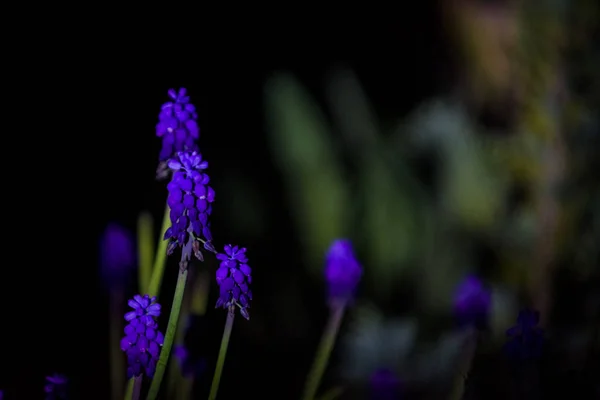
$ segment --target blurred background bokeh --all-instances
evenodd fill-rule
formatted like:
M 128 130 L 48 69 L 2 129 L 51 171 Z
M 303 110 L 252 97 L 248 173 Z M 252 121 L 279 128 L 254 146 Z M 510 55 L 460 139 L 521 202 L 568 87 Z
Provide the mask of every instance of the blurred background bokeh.
M 172 18 L 157 35 L 119 21 L 90 35 L 85 44 L 68 46 L 75 63 L 67 68 L 68 95 L 46 106 L 51 137 L 39 142 L 57 149 L 48 159 L 49 200 L 39 199 L 37 223 L 45 234 L 33 262 L 35 277 L 26 291 L 41 302 L 34 313 L 19 317 L 32 339 L 20 333 L 7 337 L 22 349 L 3 355 L 0 386 L 17 399 L 39 398 L 44 376 L 60 371 L 71 378 L 74 398 L 109 399 L 108 330 L 110 297 L 100 271 L 98 241 L 107 224 L 115 221 L 135 233 L 139 212 L 150 211 L 158 233 L 166 195 L 165 185 L 154 180 L 160 142 L 153 133 L 168 88 L 186 86 L 199 115 L 201 151 L 210 164 L 211 181 L 217 195 L 211 222 L 216 244 L 239 243 L 247 247 L 254 271 L 252 319 L 236 323 L 221 384 L 220 399 L 240 395 L 298 399 L 327 315 L 323 269 L 324 252 L 335 237 L 351 238 L 365 272 L 355 303 L 347 314 L 321 391 L 340 387 L 342 399 L 365 399 L 368 377 L 381 366 L 396 369 L 406 391 L 420 398 L 442 398 L 452 377 L 462 338 L 452 319 L 452 293 L 467 273 L 479 276 L 493 294 L 489 343 L 476 359 L 475 398 L 505 398 L 506 371 L 497 352 L 521 306 L 539 309 L 551 343 L 545 393 L 591 395 L 596 388 L 586 376 L 598 372 L 600 301 L 600 38 L 598 1 L 496 1 L 452 0 L 412 2 L 363 15 L 360 6 L 341 5 L 336 14 L 309 17 L 265 10 L 252 21 L 240 17 L 219 22 L 203 15 L 193 23 Z M 206 377 L 197 381 L 197 391 L 204 399 L 215 362 L 226 313 L 212 308 L 218 294 L 212 291 L 203 323 L 191 340 L 208 365 Z M 169 262 L 160 299 L 166 311 L 171 300 L 178 265 Z M 126 291 L 128 296 L 137 291 L 133 274 Z M 7 273 L 2 279 L 11 288 L 13 278 Z M 214 271 L 214 262 L 196 266 Z M 4 297 L 17 296 L 6 288 Z

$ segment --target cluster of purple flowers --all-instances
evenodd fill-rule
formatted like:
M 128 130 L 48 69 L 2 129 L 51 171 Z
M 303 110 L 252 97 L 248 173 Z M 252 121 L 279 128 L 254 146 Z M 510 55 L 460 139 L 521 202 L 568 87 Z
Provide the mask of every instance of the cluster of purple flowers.
M 330 300 L 349 300 L 354 297 L 354 293 L 362 275 L 362 268 L 356 258 L 351 242 L 344 239 L 337 239 L 331 245 L 326 256 L 325 277 L 328 284 L 329 296 Z
M 160 316 L 161 306 L 156 301 L 155 297 L 150 298 L 148 295 L 135 295 L 133 299 L 129 300 L 128 305 L 134 310 L 125 314 L 125 319 L 129 323 L 125 328 L 125 336 L 121 341 L 121 349 L 126 352 L 128 360 L 128 366 L 127 373 L 128 377 L 138 376 L 143 373 L 150 377 L 153 377 L 161 347 L 164 341 L 164 336 L 158 329 L 158 325 L 156 318 Z
M 540 316 L 539 312 L 529 309 L 524 309 L 520 311 L 517 320 L 517 324 L 506 331 L 506 334 L 509 339 L 504 348 L 505 354 L 514 361 L 523 361 L 535 359 L 541 357 L 544 341 L 544 331 L 538 325 Z
M 165 161 L 175 156 L 177 152 L 186 151 L 192 152 L 198 150 L 195 140 L 198 139 L 200 131 L 197 121 L 197 114 L 194 105 L 190 103 L 184 87 L 177 91 L 170 89 L 168 94 L 172 101 L 167 102 L 161 107 L 161 111 L 159 115 L 159 121 L 156 127 L 156 135 L 162 138 L 162 147 L 159 157 L 160 161 Z
M 225 253 L 218 253 L 216 257 L 221 261 L 220 266 L 216 273 L 216 280 L 220 287 L 220 295 L 216 305 L 217 308 L 221 307 L 226 309 L 237 305 L 240 309 L 240 313 L 244 318 L 249 319 L 249 303 L 252 298 L 252 293 L 248 286 L 252 282 L 251 269 L 249 266 L 245 248 L 239 248 L 238 246 L 226 245 L 224 248 Z
M 164 239 L 170 240 L 169 253 L 173 251 L 177 245 L 181 247 L 187 245 L 193 236 L 205 242 L 205 248 L 212 251 L 209 217 L 212 210 L 211 204 L 215 198 L 215 192 L 209 185 L 209 176 L 203 172 L 208 166 L 207 162 L 203 160 L 200 154 L 196 152 L 179 152 L 176 157 L 168 162 L 169 168 L 174 171 L 172 179 L 167 188 L 169 193 L 167 201 L 170 208 L 171 227 L 165 232 Z
M 46 395 L 45 400 L 63 400 L 67 399 L 67 389 L 68 379 L 64 375 L 58 374 L 54 374 L 54 375 L 46 377 L 47 382 L 44 388 Z

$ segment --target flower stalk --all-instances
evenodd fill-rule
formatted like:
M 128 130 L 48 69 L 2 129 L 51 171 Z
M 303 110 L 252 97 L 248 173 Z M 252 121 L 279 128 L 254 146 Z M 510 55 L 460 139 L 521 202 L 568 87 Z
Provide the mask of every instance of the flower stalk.
M 316 395 L 323 375 L 325 371 L 338 334 L 346 307 L 346 302 L 332 302 L 329 320 L 324 332 L 312 367 L 307 379 L 302 400 L 314 400 Z
M 217 396 L 221 376 L 230 338 L 235 316 L 235 306 L 231 305 L 228 310 L 227 317 L 223 334 L 219 353 L 216 367 L 212 382 L 209 396 L 209 400 L 215 400 Z
M 143 380 L 143 374 L 134 378 L 132 394 L 132 400 L 139 400 L 140 398 L 141 391 Z
M 156 367 L 156 371 L 146 400 L 155 400 L 158 396 L 162 380 L 165 372 L 177 329 L 179 317 L 183 300 L 188 273 L 188 262 L 192 249 L 192 243 L 193 239 L 191 236 L 188 243 L 183 247 L 179 273 L 177 281 L 172 305 L 170 313 L 166 332 L 163 347 Z
M 151 296 L 158 296 L 160 291 L 166 264 L 168 242 L 161 239 L 170 226 L 170 207 L 166 204 L 159 238 L 159 242 L 152 269 L 152 272 L 148 289 L 148 294 Z

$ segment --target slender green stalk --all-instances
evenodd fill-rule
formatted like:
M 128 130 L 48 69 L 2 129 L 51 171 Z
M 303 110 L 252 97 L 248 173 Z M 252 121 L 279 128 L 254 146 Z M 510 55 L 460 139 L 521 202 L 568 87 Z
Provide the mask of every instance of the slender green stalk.
M 109 348 L 110 359 L 111 399 L 116 400 L 122 398 L 123 392 L 125 385 L 125 360 L 120 349 L 120 343 L 122 331 L 123 319 L 123 306 L 125 297 L 122 287 L 118 286 L 110 292 L 109 307 L 109 340 L 110 350 Z
M 143 374 L 134 378 L 133 388 L 132 393 L 132 400 L 139 400 L 140 398 L 141 391 L 143 380 Z
M 160 355 L 152 382 L 147 398 L 147 400 L 154 400 L 157 398 L 162 380 L 165 372 L 177 329 L 179 317 L 185 289 L 188 273 L 188 268 L 180 268 L 174 296 L 163 346 Z M 185 248 L 182 250 L 183 254 L 187 253 Z
M 144 291 L 149 287 L 153 266 L 154 250 L 155 251 L 153 243 L 154 239 L 152 214 L 146 212 L 139 214 L 137 226 L 138 252 L 139 267 L 138 270 L 138 283 L 139 291 Z
M 171 357 L 169 360 L 168 373 L 168 379 L 167 383 L 168 387 L 168 399 L 176 399 L 180 400 L 182 397 L 181 385 L 182 377 L 182 371 L 179 363 L 176 357 Z M 190 310 L 190 300 L 188 295 L 184 299 L 181 310 L 174 342 L 175 346 L 180 346 L 184 344 L 185 332 L 185 325 L 186 325 Z M 187 284 L 186 292 L 189 293 L 192 288 L 189 287 L 192 282 L 195 278 L 197 271 L 192 269 Z M 193 294 L 193 289 L 191 293 Z
M 463 398 L 466 384 L 472 365 L 473 360 L 477 349 L 479 335 L 477 330 L 469 332 L 461 358 L 459 362 L 458 370 L 450 400 L 460 400 Z
M 209 396 L 209 400 L 216 400 L 218 390 L 223 367 L 227 351 L 232 328 L 235 316 L 235 307 L 231 306 L 228 311 L 227 317 L 223 334 L 219 353 L 216 367 L 213 379 Z
M 184 301 L 180 317 L 179 326 L 175 341 L 176 345 L 183 345 L 185 336 L 185 325 L 190 315 L 196 315 L 200 316 L 205 314 L 210 285 L 210 273 L 204 268 L 194 270 L 191 279 L 192 287 L 185 293 L 190 293 L 189 301 Z M 191 399 L 195 375 L 183 376 L 182 372 L 176 359 L 173 356 L 170 360 L 169 373 L 169 399 L 182 400 L 186 400 Z
M 153 267 L 147 294 L 150 296 L 158 296 L 160 291 L 166 263 L 168 241 L 163 240 L 163 236 L 170 225 L 170 209 L 168 205 L 165 208 L 162 225 L 160 232 L 159 241 Z
M 134 378 L 132 378 L 128 380 L 127 385 L 125 392 L 125 396 L 124 399 L 127 400 L 131 400 L 133 395 L 134 385 Z
M 346 304 L 344 303 L 331 304 L 330 317 L 327 326 L 324 331 L 314 362 L 306 382 L 304 394 L 302 400 L 314 400 L 318 390 L 321 379 L 325 371 L 332 351 L 334 346 L 344 313 Z

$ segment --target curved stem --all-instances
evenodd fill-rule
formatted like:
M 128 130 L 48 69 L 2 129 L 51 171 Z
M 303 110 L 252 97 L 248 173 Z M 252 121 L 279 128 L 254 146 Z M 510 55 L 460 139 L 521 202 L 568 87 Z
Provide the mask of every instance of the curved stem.
M 231 306 L 229 309 L 222 339 L 216 367 L 210 391 L 209 400 L 215 400 L 217 396 L 220 380 L 225 359 L 228 347 L 230 337 L 235 315 L 235 307 Z
M 184 267 L 183 265 L 187 263 L 191 249 L 191 242 L 184 246 L 182 250 L 182 260 L 175 291 L 164 342 L 156 368 L 155 372 L 147 398 L 147 400 L 154 400 L 157 398 L 162 380 L 165 372 L 177 329 L 179 317 L 183 300 L 188 273 L 187 265 Z
M 159 242 L 154 260 L 150 282 L 147 293 L 150 296 L 158 296 L 160 291 L 166 263 L 168 241 L 163 240 L 163 236 L 170 225 L 170 207 L 166 204 L 159 238 Z
M 330 355 L 333 349 L 341 323 L 345 309 L 345 303 L 339 303 L 337 304 L 332 304 L 330 316 L 327 326 L 324 331 L 314 362 L 306 382 L 304 394 L 302 400 L 314 400 L 322 377 L 326 369 Z

